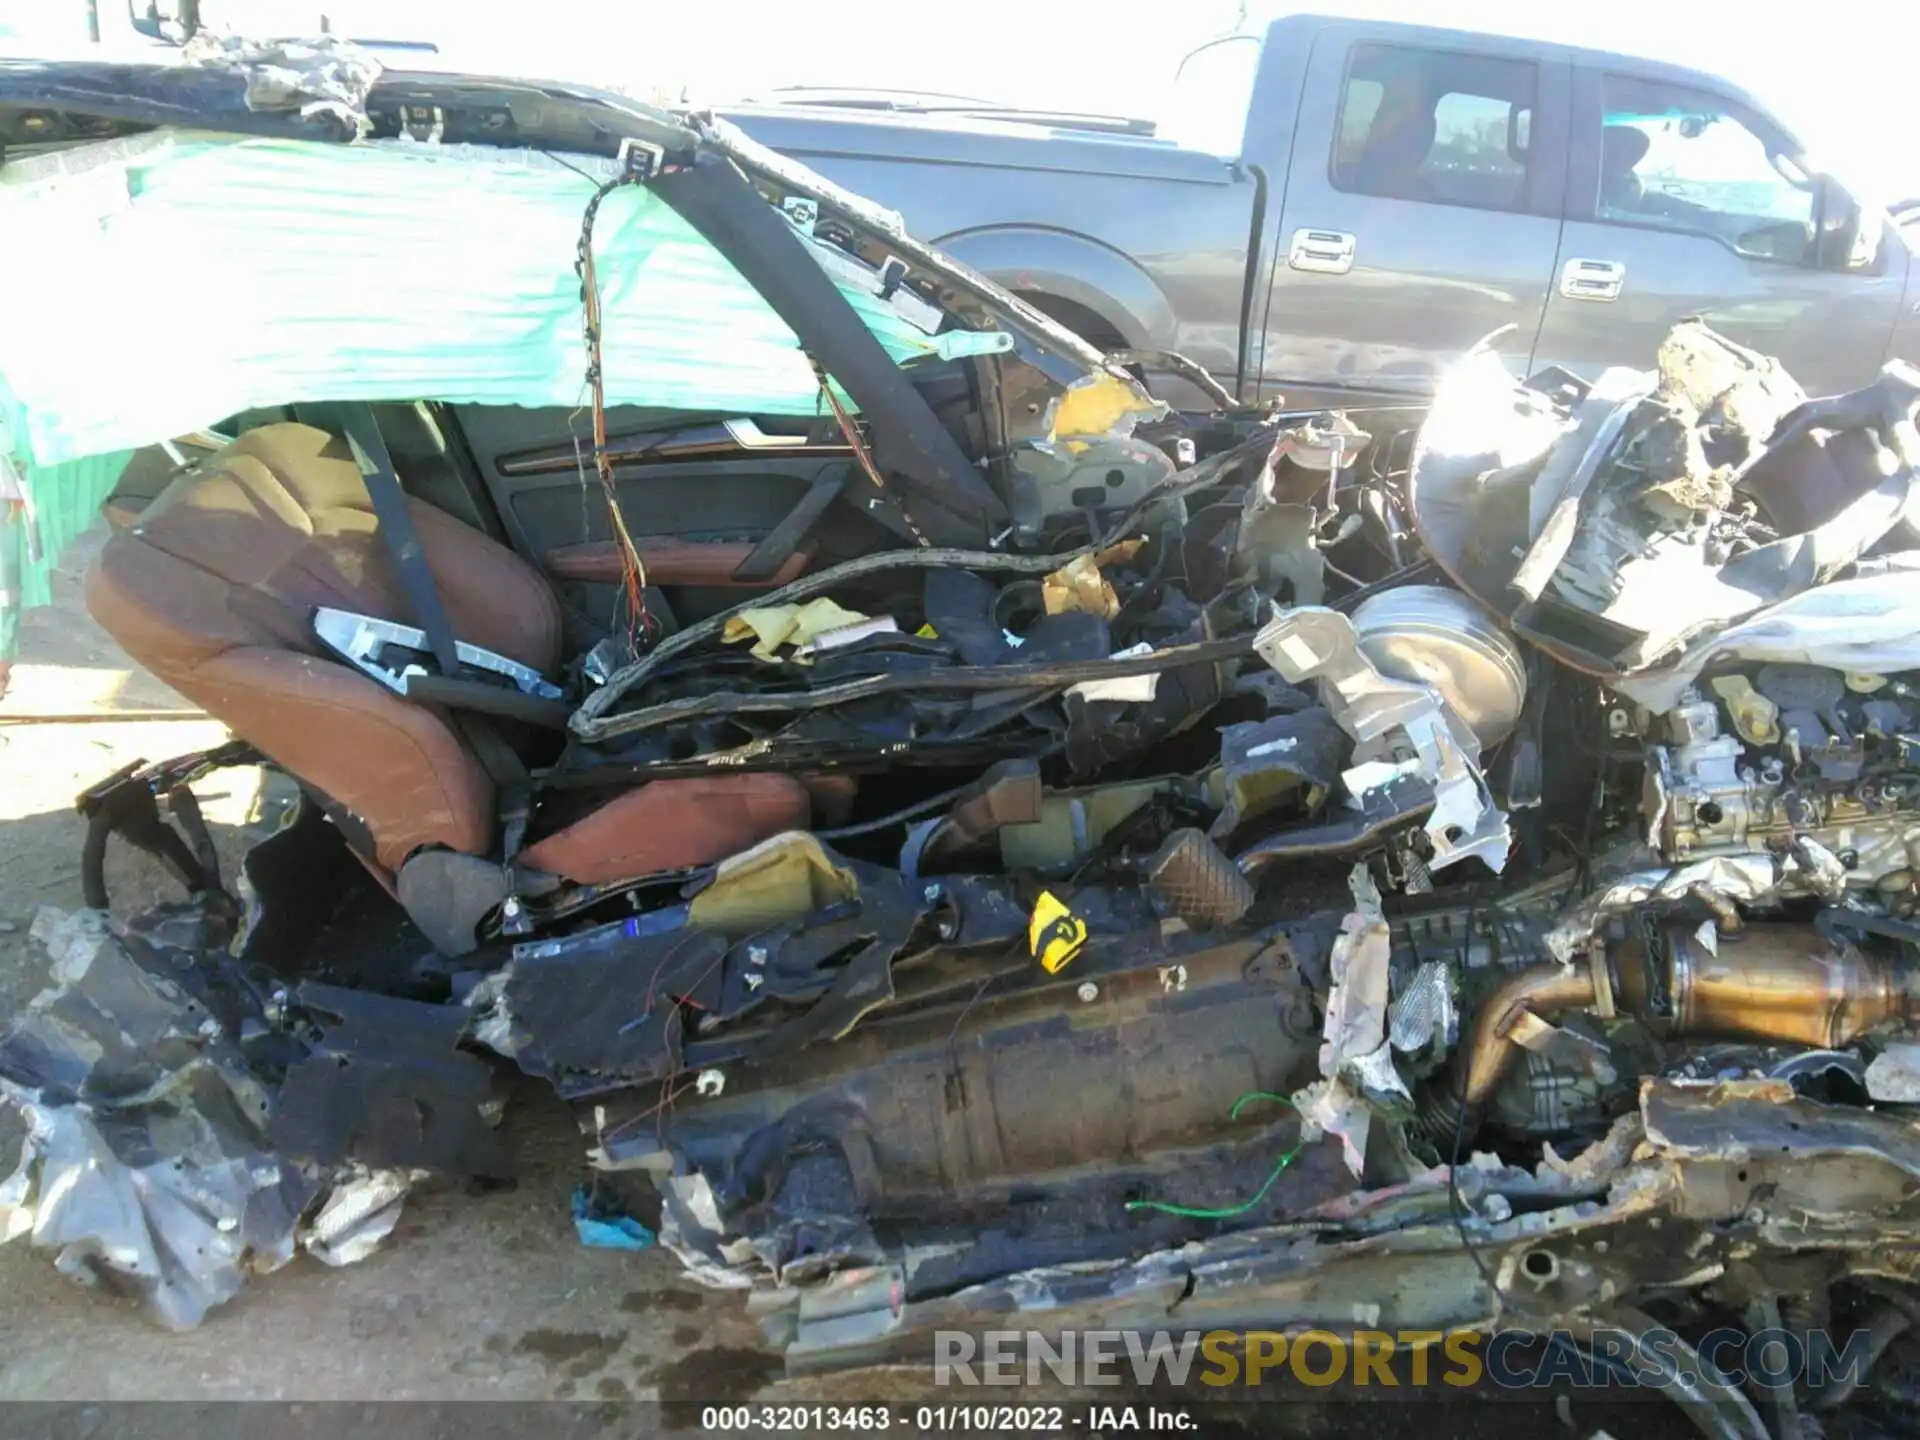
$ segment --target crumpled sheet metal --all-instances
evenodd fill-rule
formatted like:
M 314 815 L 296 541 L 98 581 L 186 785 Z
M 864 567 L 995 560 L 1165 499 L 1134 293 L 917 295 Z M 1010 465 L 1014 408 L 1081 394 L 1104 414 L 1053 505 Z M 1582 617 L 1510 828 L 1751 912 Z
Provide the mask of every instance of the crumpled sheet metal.
M 1665 1158 L 1742 1160 L 1761 1156 L 1792 1155 L 1796 1162 L 1822 1156 L 1858 1155 L 1879 1158 L 1911 1176 L 1920 1177 L 1920 1130 L 1905 1116 L 1852 1107 L 1827 1105 L 1802 1097 L 1788 1079 L 1693 1081 L 1650 1078 L 1642 1082 L 1640 1102 L 1647 1144 Z
M 357 1262 L 372 1254 L 397 1225 L 407 1194 L 418 1174 L 394 1168 L 372 1168 L 353 1165 L 335 1178 L 325 1200 L 299 1228 L 300 1246 L 327 1265 L 336 1268 Z
M 1329 989 L 1319 1062 L 1322 1079 L 1292 1097 L 1303 1123 L 1303 1139 L 1331 1133 L 1340 1139 L 1346 1165 L 1357 1179 L 1362 1173 L 1372 1116 L 1367 1102 L 1412 1101 L 1392 1062 L 1387 1029 L 1392 934 L 1381 910 L 1381 897 L 1365 864 L 1359 864 L 1349 875 L 1356 907 L 1346 918 L 1329 958 Z
M 1757 904 L 1773 898 L 1779 884 L 1774 861 L 1769 854 L 1747 854 L 1704 858 L 1683 865 L 1624 872 L 1605 880 L 1603 885 L 1560 912 L 1542 935 L 1542 944 L 1554 959 L 1568 964 L 1587 947 L 1602 919 L 1651 900 L 1669 900 L 1683 897 L 1696 886 L 1703 886 L 1714 894 L 1742 904 Z
M 247 108 L 261 113 L 295 111 L 303 119 L 332 117 L 345 135 L 364 140 L 372 129 L 366 101 L 383 68 L 375 56 L 350 41 L 328 35 L 307 40 L 259 41 L 202 30 L 182 47 L 182 58 L 188 64 L 236 71 L 245 79 Z
M 1343 1161 L 1357 1180 L 1363 1170 L 1366 1146 L 1371 1129 L 1372 1113 L 1363 1099 L 1342 1080 L 1322 1078 L 1294 1093 L 1289 1100 L 1300 1117 L 1300 1139 L 1303 1145 L 1315 1143 L 1328 1134 L 1335 1136 L 1341 1141 Z
M 275 1157 L 264 1136 L 272 1093 L 249 1068 L 223 1027 L 170 978 L 142 967 L 99 912 L 63 913 L 48 907 L 36 917 L 32 933 L 52 957 L 53 985 L 36 997 L 0 1040 L 0 1099 L 20 1110 L 29 1128 L 19 1165 L 0 1187 L 0 1240 L 22 1237 L 56 1252 L 56 1269 L 82 1283 L 131 1291 L 168 1329 L 191 1329 L 215 1306 L 236 1295 L 249 1275 L 279 1269 L 304 1245 L 341 1263 L 367 1253 L 381 1236 L 362 1228 L 343 1250 L 340 1228 L 321 1219 L 351 1200 L 356 1185 Z M 301 1219 L 323 1194 L 331 1197 L 308 1226 Z M 403 1186 L 385 1201 L 396 1219 Z
M 1431 557 L 1464 588 L 1509 612 L 1516 598 L 1539 599 L 1550 582 L 1557 601 L 1632 632 L 1599 654 L 1549 613 L 1524 619 L 1536 643 L 1594 673 L 1639 675 L 1618 688 L 1663 713 L 1708 657 L 1728 652 L 1723 629 L 1743 630 L 1763 610 L 1796 594 L 1815 595 L 1915 510 L 1913 401 L 1919 372 L 1895 365 L 1859 392 L 1799 404 L 1776 427 L 1768 421 L 1800 392 L 1773 362 L 1745 351 L 1691 321 L 1668 335 L 1654 396 L 1654 377 L 1607 371 L 1564 422 L 1545 396 L 1509 379 L 1490 355 L 1473 356 L 1443 380 L 1417 447 L 1408 491 L 1415 524 Z M 1687 526 L 1703 504 L 1713 514 L 1734 490 L 1756 496 L 1781 530 L 1780 537 L 1714 560 Z M 1512 571 L 1507 526 L 1515 498 L 1528 505 L 1529 541 L 1518 572 Z M 1809 456 L 1807 435 L 1815 431 L 1868 445 L 1873 456 L 1845 446 L 1845 465 L 1824 448 Z M 1702 424 L 1722 438 L 1710 474 L 1700 445 Z M 1748 439 L 1748 461 L 1720 453 L 1736 430 Z M 1638 447 L 1639 460 L 1624 470 L 1617 450 L 1623 442 Z M 1836 472 L 1833 485 L 1814 484 L 1824 466 Z M 1793 503 L 1768 506 L 1767 489 Z M 1649 528 L 1650 509 L 1668 514 Z
M 1329 959 L 1330 984 L 1319 1063 L 1322 1076 L 1334 1077 L 1346 1062 L 1378 1049 L 1385 1040 L 1390 976 L 1391 933 L 1381 909 L 1381 897 L 1364 863 L 1353 868 L 1349 881 L 1356 907 L 1345 919 Z
M 312 1182 L 248 1143 L 236 1111 L 220 1114 L 217 1100 L 198 1085 L 179 1096 L 156 1098 L 138 1121 L 88 1113 L 82 1106 L 37 1107 L 0 1082 L 8 1100 L 25 1111 L 30 1128 L 19 1166 L 0 1189 L 0 1237 L 27 1236 L 35 1247 L 56 1250 L 55 1268 L 88 1287 L 105 1283 L 137 1293 L 160 1323 L 175 1331 L 195 1327 L 210 1308 L 236 1295 L 250 1273 L 276 1270 L 293 1257 L 297 1217 L 312 1195 Z
M 1601 1326 L 1640 1336 L 1654 1327 L 1636 1305 L 1686 1289 L 1821 1257 L 1840 1267 L 1881 1271 L 1911 1255 L 1917 1231 L 1901 1201 L 1916 1170 L 1910 1119 L 1798 1099 L 1784 1082 L 1772 1090 L 1653 1082 L 1642 1091 L 1642 1114 L 1621 1118 L 1600 1142 L 1561 1166 L 1532 1174 L 1481 1155 L 1459 1167 L 1460 1196 L 1473 1213 L 1460 1215 L 1441 1166 L 1384 1190 L 1353 1190 L 1273 1226 L 1217 1233 L 1125 1261 L 1017 1271 L 962 1291 L 919 1296 L 883 1276 L 863 1295 L 842 1290 L 811 1313 L 796 1300 L 793 1357 L 815 1368 L 924 1354 L 927 1334 L 984 1315 L 1019 1313 L 1024 1328 L 1050 1333 L 1101 1326 L 1135 1329 L 1255 1325 L 1296 1334 L 1309 1328 L 1459 1331 L 1518 1327 L 1590 1337 Z M 1714 1374 L 1691 1349 L 1670 1350 L 1666 1392 L 1692 1411 L 1703 1434 L 1765 1436 L 1749 1401 L 1721 1386 L 1710 1408 L 1686 1379 Z M 1729 1183 L 1729 1160 L 1745 1154 L 1759 1163 L 1769 1184 Z M 1532 1273 L 1527 1257 L 1544 1247 L 1561 1262 L 1553 1280 Z M 1363 1216 L 1378 1216 L 1357 1239 L 1311 1233 L 1332 1219 L 1349 1235 Z M 1846 1208 L 1810 1215 L 1800 1206 L 1825 1191 Z M 1858 1202 L 1885 1196 L 1889 1211 L 1875 1214 Z M 1511 1205 L 1508 1197 L 1567 1203 Z
M 1673 709 L 1710 663 L 1722 659 L 1812 664 L 1849 673 L 1882 675 L 1920 668 L 1920 631 L 1912 618 L 1920 612 L 1920 571 L 1895 564 L 1901 556 L 1888 556 L 1869 577 L 1832 582 L 1788 599 L 1720 632 L 1687 652 L 1673 665 L 1618 679 L 1613 688 L 1659 714 Z

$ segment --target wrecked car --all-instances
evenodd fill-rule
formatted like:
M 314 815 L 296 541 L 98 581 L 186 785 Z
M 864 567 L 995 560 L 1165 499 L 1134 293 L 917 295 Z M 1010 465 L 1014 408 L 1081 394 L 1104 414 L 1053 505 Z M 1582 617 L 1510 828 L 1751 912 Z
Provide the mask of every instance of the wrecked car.
M 151 499 L 133 493 L 86 586 L 90 610 L 132 657 L 232 728 L 232 746 L 111 776 L 87 793 L 89 901 L 112 904 L 96 850 L 131 843 L 168 863 L 187 893 L 145 917 L 45 917 L 53 983 L 0 1044 L 0 1085 L 33 1126 L 0 1223 L 184 1325 L 299 1248 L 346 1260 L 379 1244 L 416 1174 L 500 1174 L 498 1072 L 543 1078 L 575 1109 L 588 1163 L 700 1281 L 750 1292 L 792 1370 L 923 1357 L 930 1333 L 1016 1312 L 1025 1327 L 1587 1327 L 1906 1328 L 1920 1243 L 1920 966 L 1920 536 L 1913 533 L 1920 374 L 1896 365 L 1859 393 L 1809 398 L 1779 364 L 1688 322 L 1638 371 L 1512 377 L 1488 350 L 1468 356 L 1425 410 L 1172 412 L 1117 363 L 906 235 L 891 217 L 710 121 L 563 86 L 385 72 L 343 47 L 219 48 L 175 69 L 0 68 L 0 224 L 47 263 L 119 297 L 126 333 L 90 375 L 35 363 L 59 338 L 53 301 L 28 304 L 0 341 L 9 446 L 22 469 L 166 441 L 181 460 Z M 296 961 L 300 914 L 352 857 L 410 919 L 416 954 L 335 971 Z M 189 788 L 214 765 L 269 763 L 300 785 L 300 816 L 222 877 Z M 1693 1357 L 1678 1399 L 1708 1435 L 1786 1433 L 1839 1392 L 1745 1391 Z M 222 313 L 153 291 L 147 261 L 165 244 L 220 258 Z

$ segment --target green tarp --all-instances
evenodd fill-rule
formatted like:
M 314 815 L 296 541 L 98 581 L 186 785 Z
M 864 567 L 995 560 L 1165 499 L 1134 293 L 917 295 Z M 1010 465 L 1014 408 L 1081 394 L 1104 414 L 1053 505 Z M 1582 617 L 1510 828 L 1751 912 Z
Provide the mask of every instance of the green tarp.
M 575 407 L 583 397 L 580 285 L 574 267 L 584 208 L 597 182 L 592 158 L 393 141 L 346 147 L 259 139 L 198 138 L 162 132 L 17 161 L 0 170 L 0 272 L 11 278 L 0 314 L 0 416 L 12 429 L 17 457 L 42 465 L 150 444 L 251 408 L 314 400 L 414 400 Z M 604 318 L 607 403 L 758 414 L 815 414 L 818 383 L 792 332 L 718 253 L 650 192 L 631 186 L 607 197 L 594 231 Z M 881 343 L 900 361 L 944 349 L 886 302 L 837 275 L 836 281 Z
M 160 132 L 12 161 L 0 176 L 0 447 L 24 472 L 39 518 L 41 560 L 28 561 L 19 524 L 0 529 L 0 567 L 12 562 L 26 604 L 45 599 L 47 575 L 67 539 L 87 527 L 130 450 L 218 423 L 244 410 L 320 400 L 433 400 L 476 404 L 577 407 L 585 400 L 581 292 L 575 265 L 584 207 L 614 162 L 600 158 L 394 141 L 348 146 Z M 818 379 L 792 332 L 726 261 L 661 200 L 630 186 L 604 200 L 595 227 L 607 403 L 765 416 L 819 413 Z M 935 339 L 854 276 L 828 272 L 894 359 L 1003 350 L 1010 336 L 962 332 Z M 0 615 L 0 647 L 14 623 Z
M 20 617 L 23 610 L 51 602 L 50 576 L 64 548 L 95 523 L 101 503 L 109 496 L 131 455 L 125 451 L 46 467 L 28 467 L 23 492 L 32 497 L 33 509 L 30 517 L 24 504 L 0 499 L 0 662 L 11 662 L 18 654 Z

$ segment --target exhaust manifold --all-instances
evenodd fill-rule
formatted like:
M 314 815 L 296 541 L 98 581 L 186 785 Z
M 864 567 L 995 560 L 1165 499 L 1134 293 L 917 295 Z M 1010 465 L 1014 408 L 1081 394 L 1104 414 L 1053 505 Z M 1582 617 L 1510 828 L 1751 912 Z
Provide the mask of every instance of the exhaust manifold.
M 1721 1036 L 1776 1041 L 1816 1048 L 1839 1048 L 1879 1025 L 1920 1017 L 1920 968 L 1831 939 L 1808 924 L 1764 924 L 1721 935 L 1709 946 L 1692 926 L 1665 926 L 1594 949 L 1584 964 L 1540 964 L 1520 971 L 1502 983 L 1479 1010 L 1468 1047 L 1457 1057 L 1445 1100 L 1464 1109 L 1469 1132 L 1520 1053 L 1519 1032 L 1568 1011 L 1627 1014 L 1675 1036 Z M 1457 1112 L 1430 1116 L 1429 1133 L 1445 1135 L 1461 1123 Z

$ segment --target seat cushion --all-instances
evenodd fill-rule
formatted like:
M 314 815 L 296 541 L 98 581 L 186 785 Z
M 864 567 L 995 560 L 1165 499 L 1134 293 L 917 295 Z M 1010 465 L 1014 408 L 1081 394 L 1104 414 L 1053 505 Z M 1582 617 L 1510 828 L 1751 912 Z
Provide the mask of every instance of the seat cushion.
M 356 820 L 371 839 L 371 860 L 388 873 L 396 873 L 409 855 L 430 845 L 478 855 L 490 849 L 495 824 L 493 784 L 441 717 L 340 664 L 286 651 L 239 647 L 195 667 L 176 687 L 346 812 L 343 823 L 351 839 Z
M 656 781 L 622 794 L 583 819 L 527 847 L 520 856 L 527 865 L 585 884 L 611 883 L 652 873 L 714 863 L 784 831 L 809 827 L 812 801 L 805 786 L 787 775 L 750 773 Z

